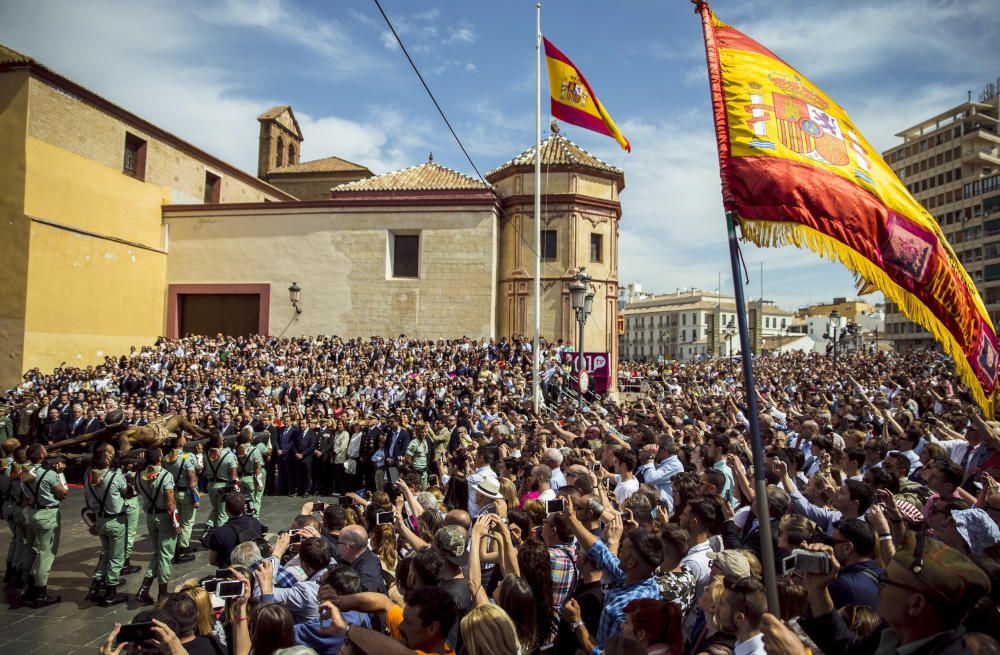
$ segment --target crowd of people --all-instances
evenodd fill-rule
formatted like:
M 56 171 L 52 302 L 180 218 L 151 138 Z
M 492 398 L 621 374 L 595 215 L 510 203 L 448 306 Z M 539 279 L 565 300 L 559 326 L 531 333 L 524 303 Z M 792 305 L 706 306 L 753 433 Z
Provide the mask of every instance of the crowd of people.
M 728 360 L 622 364 L 642 390 L 616 398 L 568 395 L 573 355 L 559 343 L 542 343 L 544 407 L 533 412 L 530 343 L 520 340 L 417 341 L 409 339 L 226 337 L 163 340 L 95 367 L 31 371 L 7 394 L 0 418 L 0 492 L 11 537 L 4 582 L 17 602 L 40 607 L 59 601 L 46 589 L 50 569 L 57 566 L 61 505 L 70 493 L 84 494 L 87 520 L 102 549 L 87 600 L 108 607 L 125 601 L 122 578 L 140 570 L 129 558 L 142 513 L 154 551 L 135 597 L 149 607 L 110 633 L 101 655 L 142 651 L 255 655 L 318 653 L 521 655 L 589 653 L 665 655 L 952 654 L 1000 652 L 1000 487 L 1000 424 L 984 417 L 955 375 L 950 360 L 933 351 L 841 353 L 836 369 L 830 357 L 806 352 L 755 356 L 757 416 L 750 414 L 744 384 Z M 259 514 L 269 495 L 301 496 L 299 511 L 265 527 Z M 761 432 L 767 486 L 758 504 L 750 445 L 751 421 Z M 190 561 L 201 548 L 217 570 L 208 578 L 179 580 L 173 566 Z M 762 556 L 773 551 L 778 604 L 769 608 Z M 772 546 L 764 549 L 757 505 L 767 506 Z

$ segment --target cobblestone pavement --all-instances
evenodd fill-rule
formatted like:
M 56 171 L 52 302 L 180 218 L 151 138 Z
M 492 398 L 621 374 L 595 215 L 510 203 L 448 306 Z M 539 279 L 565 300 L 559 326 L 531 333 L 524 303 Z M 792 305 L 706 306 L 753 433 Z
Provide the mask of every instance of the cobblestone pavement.
M 116 622 L 128 622 L 134 614 L 144 607 L 133 600 L 141 580 L 142 572 L 128 576 L 119 591 L 130 595 L 129 603 L 110 608 L 103 608 L 83 601 L 98 559 L 100 545 L 97 538 L 89 534 L 79 514 L 84 502 L 82 489 L 74 488 L 62 506 L 60 546 L 48 584 L 49 595 L 61 595 L 63 602 L 38 610 L 21 605 L 4 590 L 0 590 L 0 652 L 4 655 L 28 655 L 34 653 L 49 655 L 96 655 L 100 645 Z M 286 528 L 305 499 L 284 497 L 264 497 L 262 522 L 273 530 Z M 209 563 L 207 551 L 199 550 L 194 561 L 174 566 L 171 588 L 182 580 L 207 576 L 216 569 Z M 132 564 L 143 566 L 150 560 L 151 546 L 146 534 L 144 515 L 140 515 L 139 529 L 132 558 Z M 10 535 L 5 524 L 0 529 L 0 557 L 5 557 L 10 541 Z M 195 538 L 201 533 L 200 525 L 195 531 Z M 199 521 L 205 512 L 199 510 Z

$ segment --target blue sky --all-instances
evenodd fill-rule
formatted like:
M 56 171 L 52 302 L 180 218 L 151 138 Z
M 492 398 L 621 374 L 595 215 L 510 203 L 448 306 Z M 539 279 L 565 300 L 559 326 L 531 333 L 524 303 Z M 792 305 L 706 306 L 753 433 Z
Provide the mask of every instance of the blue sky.
M 0 42 L 26 53 L 132 111 L 253 173 L 256 169 L 257 115 L 274 104 L 292 104 L 305 135 L 303 159 L 337 155 L 383 172 L 421 163 L 432 150 L 436 161 L 464 172 L 472 172 L 386 29 L 372 1 L 362 0 L 220 0 L 205 2 L 0 0 Z M 724 292 L 732 292 L 700 25 L 688 0 L 553 0 L 543 3 L 542 31 L 579 66 L 634 148 L 625 155 L 611 139 L 568 125 L 563 134 L 626 172 L 620 253 L 622 283 L 641 281 L 647 290 L 671 291 L 678 287 L 716 288 L 721 270 Z M 711 3 L 718 16 L 765 44 L 840 103 L 879 151 L 897 143 L 895 132 L 963 101 L 967 93 L 1000 76 L 1000 7 L 995 0 L 888 0 L 882 3 L 721 0 Z M 383 5 L 483 173 L 532 145 L 534 134 L 534 2 L 427 2 L 384 0 Z M 851 276 L 840 266 L 821 262 L 811 252 L 744 246 L 752 297 L 760 294 L 759 262 L 764 260 L 764 295 L 789 308 L 854 292 Z

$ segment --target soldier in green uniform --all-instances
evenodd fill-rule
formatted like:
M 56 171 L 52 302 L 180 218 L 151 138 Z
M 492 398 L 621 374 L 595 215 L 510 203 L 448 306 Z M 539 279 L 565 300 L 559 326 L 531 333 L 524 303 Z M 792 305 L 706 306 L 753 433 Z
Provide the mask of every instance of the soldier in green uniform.
M 16 574 L 16 570 L 14 557 L 16 549 L 16 530 L 13 516 L 15 507 L 12 499 L 13 483 L 12 475 L 15 463 L 13 456 L 14 451 L 20 446 L 20 442 L 14 438 L 9 438 L 0 443 L 2 458 L 0 462 L 0 499 L 2 503 L 0 510 L 11 532 L 11 539 L 6 558 L 6 567 L 4 577 L 4 584 L 12 582 Z
M 252 442 L 254 434 L 252 428 L 246 427 L 241 430 L 238 437 L 237 457 L 238 463 L 238 471 L 241 493 L 249 499 L 254 512 L 258 517 L 260 514 L 260 507 L 257 500 L 263 487 L 262 473 L 263 467 L 263 461 L 260 452 Z
M 124 564 L 120 572 L 120 576 L 127 576 L 143 570 L 140 566 L 134 565 L 130 562 L 130 557 L 133 551 L 134 543 L 138 529 L 140 513 L 140 503 L 137 490 L 135 469 L 138 465 L 134 462 L 123 459 L 124 453 L 121 453 L 115 463 L 122 471 L 130 491 L 125 500 L 126 540 L 124 558 Z
M 259 518 L 262 505 L 262 499 L 265 492 L 267 477 L 267 463 L 271 456 L 272 450 L 270 429 L 271 425 L 271 418 L 267 415 L 264 420 L 263 434 L 258 438 L 254 444 L 254 448 L 257 449 L 261 457 L 261 470 L 259 478 L 259 482 L 252 498 L 253 505 Z
M 40 444 L 32 444 L 26 452 L 31 466 L 22 479 L 23 498 L 26 527 L 26 549 L 23 568 L 28 573 L 28 588 L 22 599 L 37 609 L 60 602 L 61 598 L 49 596 L 47 592 L 48 577 L 59 546 L 61 517 L 59 505 L 69 492 L 60 472 L 66 467 L 63 463 L 56 463 L 53 468 L 44 468 L 42 464 L 47 456 L 46 448 Z
M 92 466 L 85 475 L 84 489 L 86 508 L 94 513 L 96 522 L 91 532 L 100 538 L 102 548 L 95 574 L 85 600 L 94 601 L 104 607 L 110 607 L 127 601 L 127 596 L 118 592 L 120 570 L 123 566 L 126 540 L 125 496 L 129 489 L 122 470 L 109 468 L 115 449 L 105 443 L 96 449 Z
M 10 563 L 8 567 L 13 569 L 10 582 L 15 589 L 24 590 L 27 579 L 27 573 L 23 568 L 24 555 L 26 546 L 26 526 L 23 508 L 23 489 L 22 480 L 27 463 L 26 446 L 19 446 L 14 451 L 10 473 L 11 483 L 9 491 L 11 520 L 13 525 L 13 531 L 11 547 L 12 553 L 8 555 Z
M 197 486 L 198 465 L 195 455 L 184 450 L 188 439 L 183 433 L 174 438 L 173 449 L 163 457 L 163 467 L 173 476 L 175 497 L 179 515 L 180 528 L 173 563 L 182 563 L 192 561 L 195 557 L 190 542 L 197 509 L 201 506 Z
M 0 406 L 0 441 L 5 441 L 15 436 L 15 426 L 10 416 L 10 410 L 8 406 Z
M 162 600 L 166 597 L 172 566 L 172 562 L 180 528 L 174 494 L 174 478 L 162 465 L 162 450 L 156 445 L 145 450 L 146 468 L 137 475 L 137 487 L 142 505 L 147 517 L 148 533 L 154 548 L 154 554 L 147 568 L 139 590 L 136 595 L 136 600 L 141 603 L 152 604 L 153 600 L 149 592 L 155 578 L 158 582 L 158 598 Z
M 238 486 L 237 478 L 238 464 L 236 455 L 229 449 L 224 447 L 223 436 L 215 430 L 209 441 L 209 449 L 205 457 L 204 473 L 208 484 L 208 491 L 211 504 L 211 513 L 206 522 L 206 528 L 210 529 L 220 526 L 227 521 L 224 506 L 224 498 L 226 487 L 234 488 Z

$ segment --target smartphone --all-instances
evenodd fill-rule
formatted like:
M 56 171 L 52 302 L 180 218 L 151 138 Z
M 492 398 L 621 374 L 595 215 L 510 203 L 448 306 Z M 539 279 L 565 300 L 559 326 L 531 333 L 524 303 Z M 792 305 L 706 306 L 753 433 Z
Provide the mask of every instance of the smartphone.
M 600 462 L 595 462 L 592 467 L 593 472 L 598 472 L 601 470 L 601 466 Z
M 213 579 L 206 580 L 201 583 L 201 586 L 209 593 L 216 593 L 220 582 L 223 581 L 217 578 L 211 578 Z
M 611 489 L 611 481 L 610 477 L 606 477 L 603 481 L 604 486 L 609 490 Z
M 321 512 L 325 511 L 326 504 L 321 501 L 313 501 L 312 508 L 312 512 Z
M 382 512 L 377 512 L 376 517 L 376 525 L 391 524 L 395 522 L 395 516 L 394 512 L 390 511 L 384 511 Z
M 339 505 L 342 507 L 351 507 L 354 503 L 353 499 L 347 496 L 341 496 L 339 499 Z
M 220 582 L 216 591 L 216 595 L 221 598 L 235 598 L 243 595 L 244 591 L 244 581 L 238 580 L 225 580 Z
M 390 482 L 394 484 L 398 481 L 400 476 L 398 468 L 393 466 L 388 468 L 388 473 Z
M 549 514 L 557 513 L 561 513 L 565 511 L 565 500 L 560 498 L 546 501 L 546 513 Z
M 302 534 L 296 531 L 290 535 L 290 545 L 297 545 L 301 544 L 302 538 Z
M 120 629 L 116 639 L 116 644 L 129 643 L 142 643 L 147 641 L 156 639 L 156 635 L 153 631 L 154 624 L 150 621 L 148 622 L 139 622 L 123 624 Z

